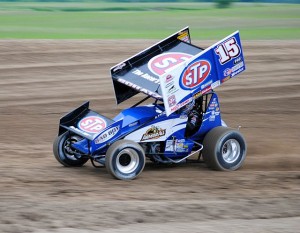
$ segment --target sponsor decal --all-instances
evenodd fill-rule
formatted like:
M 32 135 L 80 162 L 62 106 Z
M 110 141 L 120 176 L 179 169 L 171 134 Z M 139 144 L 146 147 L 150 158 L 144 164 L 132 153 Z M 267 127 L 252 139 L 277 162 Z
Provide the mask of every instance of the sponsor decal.
M 229 76 L 232 72 L 232 69 L 228 68 L 226 68 L 223 72 L 224 77 L 225 76 Z
M 210 112 L 208 112 L 212 115 L 209 116 L 209 121 L 215 121 L 215 117 L 219 115 L 220 115 L 220 109 L 216 98 L 213 98 L 208 108 Z
M 176 38 L 178 39 L 185 42 L 190 43 L 190 39 L 189 36 L 188 31 L 182 31 L 184 32 L 180 32 L 178 37 Z
M 206 80 L 206 79 L 209 75 L 211 70 L 211 65 L 209 61 L 205 60 L 197 60 L 191 64 L 186 68 L 185 69 L 181 75 L 181 80 L 180 84 L 182 88 L 186 90 L 191 89 L 193 89 L 197 87 Z
M 125 63 L 121 63 L 117 65 L 113 70 L 113 72 L 118 71 L 116 70 L 121 70 L 122 68 L 126 66 L 126 64 Z
M 187 104 L 193 100 L 193 97 L 192 97 L 190 98 L 189 98 L 181 103 L 177 104 L 177 105 L 172 107 L 171 110 L 171 112 L 173 112 L 179 109 Z
M 232 72 L 234 72 L 238 70 L 243 67 L 244 67 L 244 62 L 241 62 L 236 65 L 232 67 Z
M 209 106 L 209 110 L 214 110 L 218 105 L 216 99 L 217 98 L 213 98 L 213 99 L 210 104 Z
M 175 95 L 170 95 L 172 96 L 168 97 L 168 101 L 169 107 L 174 107 L 172 106 L 176 105 L 177 102 L 176 99 Z
M 241 67 L 241 68 L 234 72 L 233 72 L 231 76 L 233 77 L 238 74 L 242 72 L 244 69 L 244 67 Z
M 106 121 L 102 118 L 98 116 L 90 116 L 83 118 L 78 124 L 78 128 L 88 133 L 97 133 L 104 129 L 107 125 Z
M 172 140 L 167 140 L 166 142 L 165 151 L 167 152 L 171 151 L 175 151 L 174 148 L 175 150 L 174 146 L 175 142 Z
M 160 98 L 162 97 L 158 94 L 150 91 L 135 84 L 124 79 L 120 78 L 118 80 L 119 82 L 124 84 L 140 92 L 142 92 L 155 98 Z
M 236 65 L 231 68 L 227 68 L 223 71 L 223 75 L 226 76 L 230 76 L 232 77 L 244 70 L 244 63 L 241 59 L 241 61 L 239 61 Z M 227 80 L 223 79 L 223 82 Z
M 213 109 L 211 112 L 210 118 L 209 116 L 210 120 L 210 121 L 214 121 L 215 119 L 215 111 Z M 211 120 L 212 119 L 214 120 Z
M 156 56 L 151 59 L 150 60 L 148 63 L 148 67 L 151 72 L 159 76 L 164 74 L 166 70 L 167 70 L 185 61 L 187 61 L 193 56 L 191 55 L 186 53 L 176 52 L 171 52 L 167 53 L 163 53 Z
M 235 64 L 239 63 L 243 61 L 241 57 L 238 57 L 238 58 L 234 60 L 234 64 Z
M 155 119 L 156 119 L 164 115 L 165 115 L 165 113 L 167 112 L 164 111 L 160 112 L 156 117 L 155 115 Z
M 211 88 L 213 89 L 219 86 L 220 85 L 220 81 L 218 79 L 217 81 L 211 84 Z
M 152 127 L 148 129 L 145 134 L 143 134 L 141 141 L 149 140 L 153 139 L 157 139 L 165 135 L 166 133 L 166 129 L 163 129 L 157 126 L 150 126 Z
M 165 87 L 166 88 L 168 88 L 172 86 L 173 84 L 174 86 L 174 81 L 170 81 L 172 82 L 167 83 Z
M 136 69 L 132 71 L 132 73 L 145 79 L 155 83 L 159 83 L 160 82 L 159 79 L 156 78 L 152 76 L 147 73 L 145 73 L 138 69 Z
M 176 139 L 175 141 L 171 140 L 167 140 L 166 142 L 166 146 L 165 151 L 168 152 L 188 152 L 188 145 L 184 142 L 186 142 L 185 139 Z
M 91 136 L 89 134 L 73 126 L 70 126 L 70 128 L 79 133 L 84 135 L 88 137 Z
M 169 75 L 166 76 L 165 83 L 168 83 L 173 80 L 173 76 L 169 74 Z
M 201 91 L 202 95 L 206 94 L 208 92 L 212 89 L 211 86 L 208 86 L 208 87 L 204 89 Z
M 175 85 L 172 85 L 168 90 L 168 94 L 173 94 L 178 91 L 178 88 L 175 87 Z
M 132 127 L 137 125 L 139 121 L 136 121 L 132 123 L 127 126 Z
M 212 84 L 212 80 L 210 80 L 210 81 L 202 85 L 201 84 L 201 89 L 203 89 Z
M 215 121 L 215 115 L 211 115 L 210 117 L 209 115 L 209 121 Z
M 119 132 L 120 127 L 119 125 L 114 127 L 113 127 L 107 130 L 102 133 L 95 139 L 95 143 L 98 144 L 102 143 L 109 140 L 113 137 Z
M 225 77 L 223 80 L 222 78 L 222 83 L 223 83 L 231 78 L 232 77 L 229 76 Z

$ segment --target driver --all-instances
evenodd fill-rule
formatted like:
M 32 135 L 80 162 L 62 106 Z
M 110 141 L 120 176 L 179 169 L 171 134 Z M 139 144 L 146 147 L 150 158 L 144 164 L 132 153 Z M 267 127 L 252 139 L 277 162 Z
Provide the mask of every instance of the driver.
M 201 124 L 202 116 L 201 117 L 201 112 L 198 111 L 198 108 L 195 103 L 195 102 L 194 98 L 190 103 L 186 105 L 183 111 L 184 114 L 188 117 L 186 129 L 186 133 L 185 133 L 187 137 L 190 136 L 191 136 L 196 133 L 199 129 Z
M 195 105 L 195 99 L 194 99 L 184 107 L 182 109 L 181 116 L 188 116 L 193 109 Z

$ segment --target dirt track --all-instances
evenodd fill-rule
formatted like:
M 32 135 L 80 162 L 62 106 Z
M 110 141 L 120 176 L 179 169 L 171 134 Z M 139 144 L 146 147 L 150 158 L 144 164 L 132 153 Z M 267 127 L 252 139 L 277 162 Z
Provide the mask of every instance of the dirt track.
M 235 80 L 230 80 L 215 91 L 219 93 L 223 118 L 231 127 L 242 126 L 242 131 L 248 143 L 248 156 L 242 169 L 235 172 L 217 172 L 209 170 L 204 164 L 184 164 L 173 166 L 158 166 L 148 162 L 140 178 L 129 182 L 115 180 L 103 169 L 95 169 L 89 164 L 81 168 L 64 168 L 57 163 L 52 154 L 52 143 L 58 128 L 58 121 L 61 116 L 87 100 L 91 100 L 91 108 L 112 118 L 119 110 L 134 103 L 128 102 L 116 107 L 109 72 L 110 67 L 153 43 L 153 41 L 58 41 L 52 40 L 12 41 L 0 41 L 0 120 L 0 232 L 100 232 L 201 232 L 297 232 L 300 228 L 300 122 L 300 80 L 299 76 L 300 52 L 300 41 L 269 41 L 243 42 L 247 70 Z M 198 46 L 209 46 L 211 42 L 195 42 Z

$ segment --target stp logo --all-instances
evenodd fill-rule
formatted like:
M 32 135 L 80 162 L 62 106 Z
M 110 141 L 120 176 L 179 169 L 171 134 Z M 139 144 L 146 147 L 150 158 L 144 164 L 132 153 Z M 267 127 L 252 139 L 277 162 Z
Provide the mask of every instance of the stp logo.
M 78 123 L 78 127 L 82 130 L 89 133 L 97 133 L 104 129 L 107 125 L 105 120 L 97 116 L 88 116 L 83 119 Z
M 171 68 L 172 67 L 190 59 L 192 56 L 192 55 L 184 53 L 176 52 L 171 52 L 167 53 L 164 53 L 156 56 L 151 59 L 148 63 L 148 67 L 151 72 L 157 75 L 161 75 L 165 73 L 166 70 Z
M 180 84 L 183 89 L 193 89 L 200 85 L 208 76 L 209 75 L 211 70 L 211 66 L 209 62 L 206 60 L 198 60 L 189 65 L 183 72 L 181 76 L 181 84 Z

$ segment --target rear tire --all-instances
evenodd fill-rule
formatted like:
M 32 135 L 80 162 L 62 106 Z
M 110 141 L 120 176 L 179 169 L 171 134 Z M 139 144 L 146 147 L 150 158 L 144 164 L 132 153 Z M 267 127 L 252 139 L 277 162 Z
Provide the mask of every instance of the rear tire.
M 114 177 L 121 180 L 131 180 L 137 177 L 141 173 L 144 168 L 146 159 L 145 160 L 145 155 L 144 151 L 141 146 L 137 143 L 129 140 L 119 140 L 111 145 L 108 149 L 106 154 L 105 161 L 106 168 L 109 173 Z
M 89 159 L 90 158 L 84 157 L 79 158 L 74 155 L 74 152 L 77 152 L 72 148 L 71 147 L 71 143 L 79 140 L 77 136 L 70 136 L 68 132 L 65 132 L 65 133 L 61 135 L 56 138 L 53 144 L 53 152 L 55 157 L 57 161 L 66 167 L 80 167 L 84 165 Z
M 203 158 L 206 164 L 211 168 L 215 170 L 224 171 L 230 171 L 239 169 L 242 166 L 245 159 L 247 150 L 247 146 L 245 141 L 242 135 L 239 131 L 225 127 L 221 126 L 215 128 L 208 132 L 204 139 L 203 144 L 204 148 L 203 149 Z

